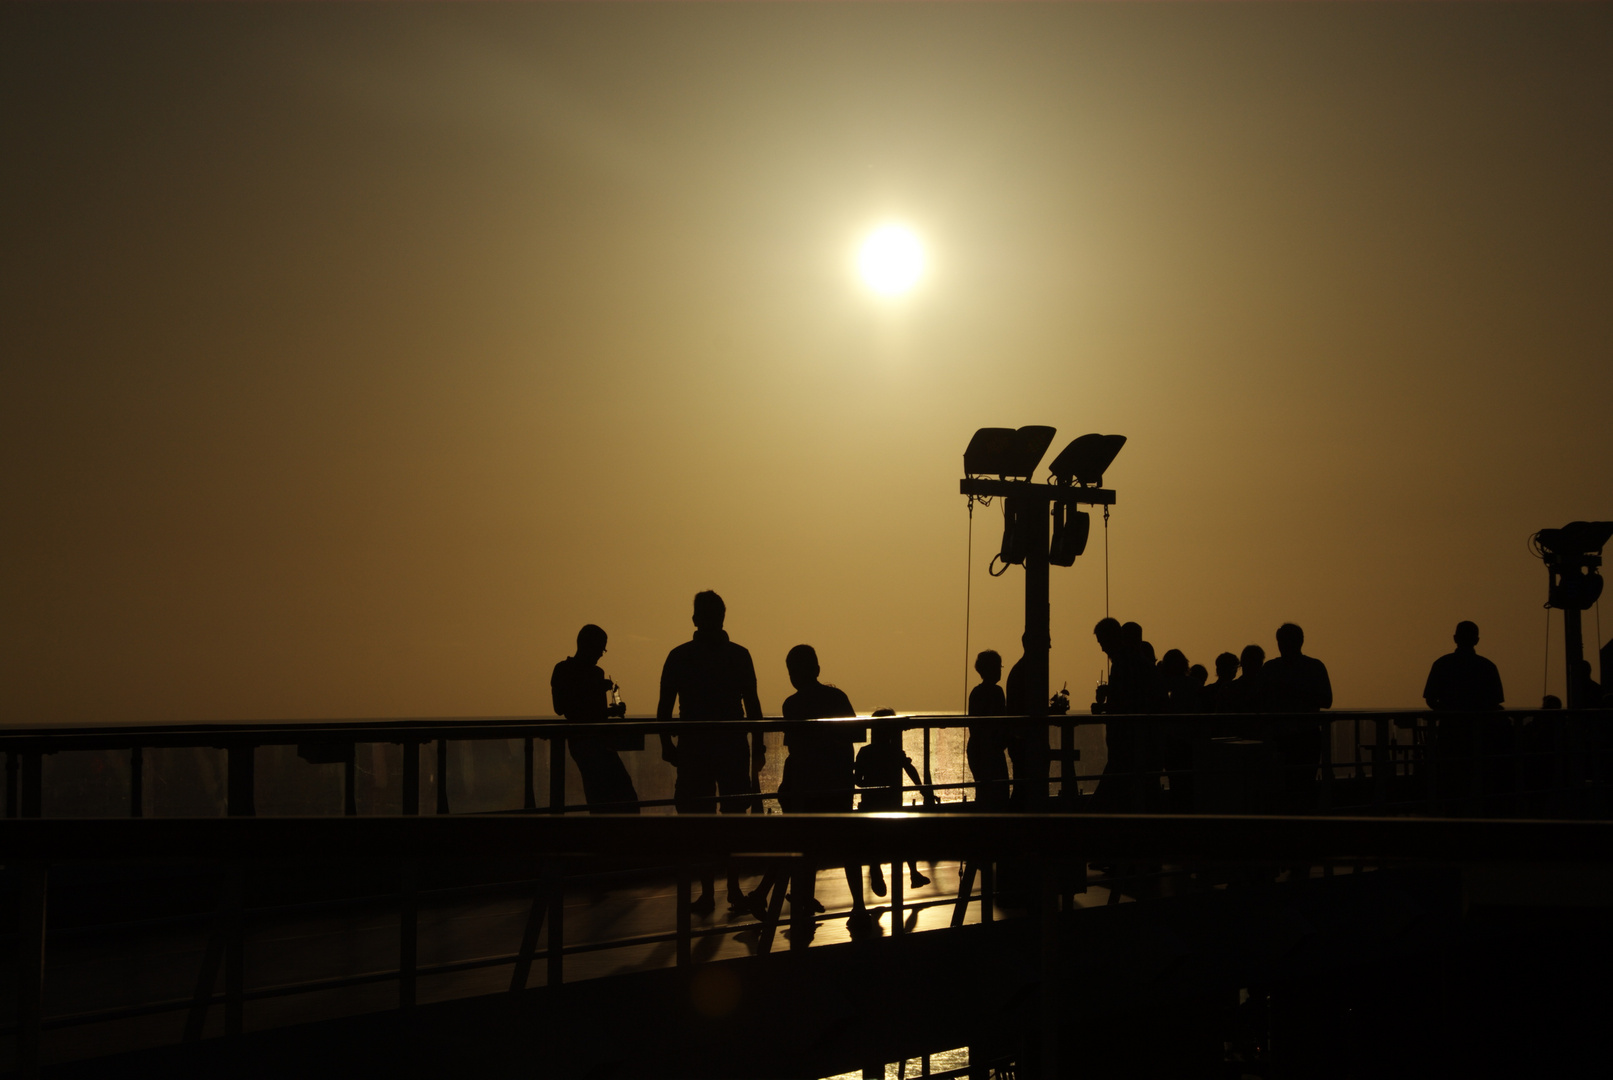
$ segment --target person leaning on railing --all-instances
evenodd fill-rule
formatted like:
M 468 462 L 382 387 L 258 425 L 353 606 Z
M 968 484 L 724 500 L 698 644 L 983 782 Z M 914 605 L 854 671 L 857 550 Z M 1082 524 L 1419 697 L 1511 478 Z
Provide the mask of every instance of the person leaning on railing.
M 597 625 L 587 624 L 578 632 L 576 654 L 561 661 L 555 667 L 550 681 L 554 711 L 573 723 L 596 723 L 625 715 L 625 704 L 608 704 L 607 696 L 616 687 L 597 664 L 607 650 L 607 633 Z M 616 750 L 606 736 L 573 736 L 566 741 L 582 780 L 585 797 L 591 813 L 639 813 L 638 795 L 631 779 Z

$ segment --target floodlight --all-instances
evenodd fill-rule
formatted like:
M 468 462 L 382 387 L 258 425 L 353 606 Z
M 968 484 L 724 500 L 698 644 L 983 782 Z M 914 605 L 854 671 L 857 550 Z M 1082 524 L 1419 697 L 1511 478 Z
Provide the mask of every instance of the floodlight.
M 1053 508 L 1053 528 L 1049 553 L 1049 563 L 1056 566 L 1067 567 L 1073 565 L 1074 560 L 1084 552 L 1090 532 L 1090 515 L 1067 503 L 1056 503 Z
M 1043 507 L 1021 496 L 1008 496 L 1003 500 L 1004 514 L 1004 530 L 998 558 L 1006 565 L 1024 565 L 1028 548 L 1027 532 L 1030 526 L 1026 519 L 1030 514 L 1043 511 Z
M 1575 521 L 1559 529 L 1543 529 L 1537 535 L 1538 544 L 1547 556 L 1572 557 L 1600 553 L 1613 536 L 1613 522 L 1599 522 Z
M 1073 440 L 1054 460 L 1049 468 L 1061 484 L 1068 485 L 1072 480 L 1082 486 L 1101 486 L 1103 475 L 1126 442 L 1126 437 L 1117 435 L 1087 434 Z
M 977 430 L 964 452 L 964 472 L 966 476 L 976 476 L 1000 474 L 1004 471 L 1004 465 L 1010 454 L 1015 433 L 1013 429 L 989 427 Z
M 1055 428 L 1032 425 L 1015 430 L 1004 428 L 981 428 L 974 434 L 964 455 L 964 471 L 967 476 L 997 475 L 1003 478 L 1029 478 L 1035 471 L 1056 433 Z
M 1576 613 L 1594 606 L 1603 591 L 1603 580 L 1598 570 L 1602 561 L 1600 553 L 1613 537 L 1613 522 L 1574 521 L 1559 529 L 1543 529 L 1532 537 L 1537 554 L 1546 564 L 1549 576 L 1548 607 Z

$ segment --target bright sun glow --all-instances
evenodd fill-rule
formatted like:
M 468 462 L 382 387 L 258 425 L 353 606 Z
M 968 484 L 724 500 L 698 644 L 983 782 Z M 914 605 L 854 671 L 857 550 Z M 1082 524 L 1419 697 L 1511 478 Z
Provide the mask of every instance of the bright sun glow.
M 915 285 L 923 270 L 924 252 L 916 235 L 908 229 L 895 225 L 885 225 L 871 234 L 861 247 L 859 258 L 859 268 L 866 283 L 880 294 L 893 295 L 907 292 Z

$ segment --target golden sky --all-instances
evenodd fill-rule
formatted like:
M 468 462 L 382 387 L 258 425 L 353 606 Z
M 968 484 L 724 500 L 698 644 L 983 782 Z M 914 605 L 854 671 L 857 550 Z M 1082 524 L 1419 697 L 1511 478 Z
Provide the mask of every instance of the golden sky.
M 661 659 L 688 635 L 691 594 L 712 587 L 728 599 L 730 632 L 753 651 L 770 713 L 788 692 L 783 654 L 804 640 L 859 708 L 957 709 L 964 689 L 966 501 L 956 493 L 963 447 L 976 426 L 1040 424 L 1130 437 L 1107 479 L 1120 495 L 1110 530 L 1112 612 L 1202 663 L 1299 621 L 1345 707 L 1413 704 L 1458 619 L 1476 619 L 1514 705 L 1537 704 L 1543 683 L 1545 573 L 1524 547 L 1534 529 L 1613 515 L 1607 430 L 1613 395 L 1613 10 L 1605 5 L 217 5 L 113 4 L 0 8 L 0 306 L 5 340 L 0 378 L 0 720 L 548 714 L 547 675 L 586 621 L 611 633 L 606 663 L 634 714 L 652 710 Z M 1089 630 L 1104 611 L 1101 534 L 1085 558 L 1053 573 L 1053 679 L 1084 705 L 1102 664 Z M 984 575 L 1002 520 L 996 507 L 975 511 L 972 645 L 1017 657 L 1022 577 Z M 888 219 L 913 227 L 930 257 L 918 289 L 895 302 L 864 289 L 851 270 L 857 240 Z M 1561 693 L 1559 622 L 1550 681 Z

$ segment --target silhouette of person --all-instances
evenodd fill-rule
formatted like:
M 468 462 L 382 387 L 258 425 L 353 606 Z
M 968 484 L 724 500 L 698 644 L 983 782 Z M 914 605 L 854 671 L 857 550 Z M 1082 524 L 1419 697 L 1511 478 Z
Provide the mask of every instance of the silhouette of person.
M 935 807 L 939 803 L 932 789 L 922 786 L 922 780 L 914 764 L 902 747 L 902 729 L 895 725 L 879 725 L 872 728 L 868 742 L 856 755 L 854 770 L 856 784 L 860 788 L 859 811 L 901 811 L 903 774 L 921 789 L 925 806 Z M 876 896 L 885 896 L 887 891 L 881 864 L 875 863 L 869 866 L 870 885 Z M 929 883 L 930 879 L 919 871 L 916 862 L 909 860 L 910 886 L 915 889 Z M 874 717 L 895 717 L 895 710 L 882 708 L 872 713 Z M 892 873 L 899 873 L 901 868 L 899 864 L 892 866 Z
M 1141 640 L 1141 627 L 1135 623 L 1123 625 L 1113 618 L 1106 617 L 1094 626 L 1094 636 L 1109 661 L 1109 681 L 1100 693 L 1102 712 L 1107 715 L 1122 715 L 1136 711 L 1139 698 L 1138 677 L 1132 654 Z M 1138 766 L 1138 731 L 1133 723 L 1105 723 L 1106 761 L 1094 794 L 1094 807 L 1099 812 L 1124 812 L 1133 809 L 1139 787 L 1135 773 Z M 1135 628 L 1135 635 L 1128 632 L 1127 627 Z
M 1430 709 L 1439 712 L 1473 713 L 1499 711 L 1505 701 L 1502 681 L 1494 663 L 1475 652 L 1481 635 L 1475 622 L 1463 621 L 1457 624 L 1452 638 L 1457 648 L 1433 661 L 1422 695 Z M 1434 729 L 1434 752 L 1440 764 L 1434 782 L 1442 793 L 1458 800 L 1469 792 L 1481 721 L 1465 716 L 1437 719 Z M 1504 734 L 1498 725 L 1483 725 L 1488 742 Z M 1495 788 L 1497 778 L 1491 775 L 1491 787 Z
M 1327 669 L 1323 662 L 1303 653 L 1304 632 L 1297 624 L 1285 623 L 1275 632 L 1280 656 L 1266 662 L 1261 671 L 1266 711 L 1286 713 L 1309 713 L 1331 708 L 1333 696 Z M 1319 762 L 1323 736 L 1322 724 L 1282 722 L 1274 729 L 1271 738 L 1284 774 L 1291 812 L 1301 812 L 1311 808 L 1308 799 Z
M 844 813 L 853 810 L 855 784 L 853 747 L 861 732 L 851 725 L 816 724 L 786 733 L 784 744 L 788 750 L 778 791 L 781 808 L 787 812 L 822 813 Z M 856 712 L 847 695 L 837 687 L 820 681 L 820 664 L 813 647 L 803 644 L 793 647 L 786 656 L 786 667 L 795 692 L 783 702 L 782 718 L 793 721 L 818 720 L 856 717 Z M 872 928 L 863 897 L 861 864 L 850 863 L 844 869 L 853 904 L 851 925 L 855 933 Z M 777 866 L 768 870 L 757 890 L 747 899 L 748 909 L 764 918 L 771 889 L 783 886 Z M 791 897 L 791 904 L 804 903 L 822 911 L 814 896 Z
M 1108 669 L 1104 679 L 1097 688 L 1091 712 L 1095 714 L 1109 713 L 1112 700 L 1112 669 L 1114 660 L 1120 650 L 1121 624 L 1113 618 L 1105 617 L 1094 627 L 1094 635 L 1108 662 Z
M 1188 670 L 1187 684 L 1184 691 L 1185 707 L 1180 711 L 1192 713 L 1206 713 L 1211 711 L 1205 694 L 1209 673 L 1203 664 L 1193 664 Z
M 1265 696 L 1262 681 L 1262 674 L 1265 663 L 1265 650 L 1257 644 L 1251 644 L 1241 650 L 1239 658 L 1242 673 L 1231 685 L 1228 695 L 1230 711 L 1240 713 L 1250 713 L 1263 711 L 1265 707 Z
M 1191 682 L 1189 676 L 1190 666 L 1187 658 L 1181 650 L 1171 649 L 1166 652 L 1157 665 L 1159 680 L 1166 699 L 1164 711 L 1172 713 L 1189 713 L 1198 711 L 1195 694 L 1197 686 Z
M 1192 807 L 1193 738 L 1198 726 L 1196 722 L 1178 718 L 1157 722 L 1156 738 L 1159 744 L 1157 752 L 1159 762 L 1168 773 L 1168 806 L 1172 812 L 1190 812 Z M 1167 651 L 1156 666 L 1159 684 L 1166 698 L 1165 713 L 1186 714 L 1200 711 L 1199 696 L 1206 673 L 1200 665 L 1201 678 L 1194 680 L 1187 657 L 1181 650 L 1173 649 Z
M 1014 810 L 1027 811 L 1043 803 L 1047 792 L 1050 754 L 1049 732 L 1045 723 L 1035 723 L 1015 728 L 1006 735 L 1004 742 L 1012 768 L 1013 784 L 1010 805 Z M 1024 673 L 1024 654 L 1010 670 L 1006 681 L 1005 696 L 1008 715 L 1022 717 L 1046 713 L 1026 684 Z
M 976 788 L 976 806 L 983 810 L 1000 810 L 1006 808 L 1009 800 L 1005 729 L 999 726 L 973 725 L 968 728 L 966 757 Z M 968 715 L 972 717 L 1008 716 L 1006 695 L 999 683 L 1002 676 L 1002 659 L 994 649 L 978 653 L 974 666 L 982 681 L 969 694 Z
M 748 650 L 730 640 L 723 627 L 727 608 L 718 593 L 708 590 L 694 596 L 693 621 L 696 627 L 692 640 L 674 648 L 666 658 L 661 677 L 657 720 L 671 720 L 675 705 L 680 719 L 699 721 L 761 720 L 762 716 L 754 665 Z M 676 742 L 667 733 L 660 736 L 663 759 L 678 768 L 673 800 L 679 813 L 713 813 L 720 806 L 723 813 L 743 813 L 749 808 L 758 789 L 757 778 L 765 759 L 765 746 L 761 733 L 754 734 L 748 751 L 745 732 L 716 731 L 682 733 Z M 691 911 L 702 915 L 714 910 L 714 872 L 708 867 L 703 870 L 701 895 L 691 903 Z M 728 898 L 731 907 L 743 907 L 744 893 L 734 867 L 728 867 Z
M 1430 709 L 1438 711 L 1474 712 L 1500 710 L 1504 701 L 1502 681 L 1495 663 L 1475 653 L 1480 638 L 1479 629 L 1471 620 L 1457 623 L 1453 639 L 1457 649 L 1436 659 L 1432 665 L 1422 694 Z
M 594 723 L 625 716 L 625 704 L 609 705 L 606 696 L 616 687 L 597 664 L 607 649 L 607 633 L 597 625 L 587 624 L 578 632 L 576 654 L 557 663 L 550 680 L 554 711 L 573 723 Z M 638 795 L 630 777 L 617 752 L 606 737 L 572 736 L 568 740 L 571 755 L 578 768 L 590 813 L 639 813 Z
M 1235 712 L 1235 698 L 1234 683 L 1240 667 L 1238 655 L 1224 651 L 1215 658 L 1216 680 L 1204 688 L 1204 697 L 1209 711 L 1214 713 Z

